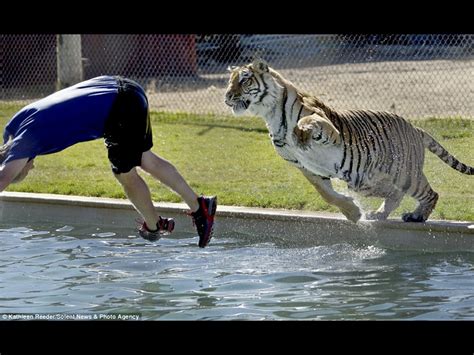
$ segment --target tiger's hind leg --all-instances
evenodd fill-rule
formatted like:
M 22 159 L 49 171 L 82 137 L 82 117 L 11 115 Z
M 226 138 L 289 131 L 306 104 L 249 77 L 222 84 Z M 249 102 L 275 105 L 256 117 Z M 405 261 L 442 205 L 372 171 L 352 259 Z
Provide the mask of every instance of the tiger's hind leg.
M 436 205 L 439 195 L 432 189 L 425 176 L 422 174 L 418 183 L 414 185 L 408 189 L 407 194 L 414 198 L 418 203 L 418 205 L 414 212 L 402 214 L 403 221 L 408 222 L 425 222 L 434 209 Z
M 393 192 L 390 196 L 386 197 L 384 201 L 381 205 L 377 210 L 372 212 L 368 212 L 365 216 L 367 220 L 386 220 L 392 211 L 396 209 L 400 204 L 403 198 L 404 194 L 403 192 L 397 190 L 397 191 Z

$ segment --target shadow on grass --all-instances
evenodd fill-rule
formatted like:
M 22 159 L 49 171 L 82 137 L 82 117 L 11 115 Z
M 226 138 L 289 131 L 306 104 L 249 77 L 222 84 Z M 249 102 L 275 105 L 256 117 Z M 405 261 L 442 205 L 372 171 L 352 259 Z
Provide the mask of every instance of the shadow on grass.
M 240 127 L 236 126 L 219 124 L 220 125 L 210 124 L 198 124 L 194 123 L 196 124 L 189 124 L 195 126 L 200 126 L 207 127 L 197 133 L 199 136 L 203 136 L 211 131 L 216 128 L 227 129 L 232 129 L 244 132 L 269 133 L 268 132 L 268 130 L 264 128 L 254 128 Z
M 200 136 L 204 135 L 216 128 L 225 129 L 231 129 L 243 132 L 249 132 L 264 133 L 262 134 L 268 133 L 267 127 L 247 127 L 240 125 L 227 124 L 221 123 L 217 123 L 195 122 L 196 120 L 194 116 L 190 121 L 186 121 L 186 116 L 180 116 L 178 120 L 157 120 L 153 123 L 159 124 L 162 123 L 173 124 L 177 124 L 185 126 L 200 127 L 204 128 L 197 134 Z

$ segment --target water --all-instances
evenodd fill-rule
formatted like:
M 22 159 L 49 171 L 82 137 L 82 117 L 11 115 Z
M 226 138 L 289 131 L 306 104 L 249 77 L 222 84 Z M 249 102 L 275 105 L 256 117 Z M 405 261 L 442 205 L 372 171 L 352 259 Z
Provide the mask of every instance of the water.
M 474 320 L 474 253 L 429 253 L 386 250 L 373 246 L 360 246 L 345 244 L 304 248 L 287 248 L 270 242 L 260 243 L 234 238 L 214 238 L 207 249 L 197 248 L 197 236 L 177 233 L 156 243 L 150 243 L 134 235 L 133 229 L 104 230 L 93 226 L 46 225 L 14 228 L 10 225 L 0 225 L 0 316 L 7 314 L 50 314 L 96 316 L 115 318 L 119 315 L 139 314 L 141 320 L 436 320 Z

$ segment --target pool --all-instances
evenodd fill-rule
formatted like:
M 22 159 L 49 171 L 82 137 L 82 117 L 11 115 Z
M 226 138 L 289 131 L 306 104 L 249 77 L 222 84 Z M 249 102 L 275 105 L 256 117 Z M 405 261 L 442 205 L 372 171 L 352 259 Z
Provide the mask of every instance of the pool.
M 271 236 L 264 242 L 236 236 L 215 237 L 207 249 L 197 248 L 197 238 L 193 233 L 177 232 L 154 243 L 146 241 L 135 235 L 133 228 L 117 227 L 111 229 L 98 226 L 46 222 L 20 227 L 12 223 L 0 223 L 0 316 L 3 320 L 16 319 L 87 320 L 364 320 L 474 320 L 474 252 L 430 252 L 393 250 L 361 243 L 341 243 L 304 247 L 286 246 L 272 241 Z

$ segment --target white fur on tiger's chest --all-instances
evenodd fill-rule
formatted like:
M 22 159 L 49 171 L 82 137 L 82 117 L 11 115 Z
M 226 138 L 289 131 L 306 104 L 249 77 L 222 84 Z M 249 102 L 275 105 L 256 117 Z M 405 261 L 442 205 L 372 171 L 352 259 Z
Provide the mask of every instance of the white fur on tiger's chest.
M 339 177 L 336 167 L 341 163 L 343 153 L 341 146 L 327 145 L 321 144 L 311 140 L 304 149 L 297 142 L 293 132 L 297 122 L 296 117 L 302 106 L 295 102 L 297 93 L 294 89 L 287 92 L 286 106 L 282 106 L 278 105 L 267 96 L 270 101 L 267 105 L 264 99 L 261 105 L 252 105 L 249 109 L 251 113 L 263 117 L 270 134 L 275 149 L 280 156 L 294 166 L 307 169 L 315 174 L 326 177 Z M 282 100 L 284 96 L 282 92 L 274 95 Z
M 315 174 L 326 177 L 338 177 L 338 172 L 335 167 L 341 162 L 343 153 L 341 147 L 332 145 L 325 145 L 314 142 L 312 142 L 304 149 L 298 144 L 292 134 L 291 135 L 289 129 L 284 141 L 286 144 L 281 147 L 274 145 L 275 148 L 278 154 L 293 165 L 300 168 L 303 167 Z
M 339 147 L 331 145 L 323 145 L 315 143 L 312 143 L 309 149 L 306 150 L 298 149 L 296 155 L 301 164 L 308 170 L 316 174 L 327 177 L 337 177 L 338 172 L 336 168 L 340 163 L 342 159 L 342 151 Z

